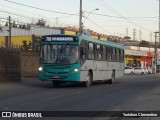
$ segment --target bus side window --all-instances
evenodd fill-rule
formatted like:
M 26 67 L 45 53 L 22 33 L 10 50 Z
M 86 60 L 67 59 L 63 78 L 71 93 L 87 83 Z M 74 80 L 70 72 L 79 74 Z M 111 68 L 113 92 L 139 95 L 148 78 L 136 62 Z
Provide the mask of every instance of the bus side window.
M 80 58 L 82 59 L 86 59 L 86 52 L 84 47 L 80 47 Z
M 118 48 L 115 48 L 115 61 L 119 61 L 119 57 L 118 59 L 119 55 Z
M 114 48 L 112 48 L 112 61 L 116 61 L 116 49 Z
M 103 46 L 101 45 L 96 45 L 96 52 L 95 50 L 96 58 L 99 60 L 103 60 L 104 59 L 104 55 L 103 51 L 104 53 Z
M 108 61 L 112 61 L 113 57 L 112 56 L 112 48 L 111 47 L 107 47 L 107 57 Z
M 88 46 L 87 47 L 87 42 L 83 40 L 82 39 L 80 46 L 80 58 L 82 59 L 86 59 L 87 48 Z
M 88 59 L 95 59 L 95 44 L 91 43 L 88 43 Z
M 121 50 L 121 56 L 120 54 L 121 58 L 121 62 L 124 62 L 124 50 Z
M 108 51 L 108 46 L 106 46 L 106 52 L 105 56 L 107 57 L 104 59 L 108 61 L 108 57 L 109 59 L 108 54 L 109 54 Z
M 103 52 L 102 57 L 103 58 L 101 59 L 106 60 L 106 48 L 107 47 L 103 46 L 102 54 Z

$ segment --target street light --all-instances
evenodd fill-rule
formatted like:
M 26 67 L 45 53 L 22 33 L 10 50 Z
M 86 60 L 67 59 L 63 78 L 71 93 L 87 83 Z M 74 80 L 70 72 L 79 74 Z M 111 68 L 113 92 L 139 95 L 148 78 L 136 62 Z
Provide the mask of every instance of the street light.
M 85 23 L 85 21 L 88 19 L 89 16 L 91 15 L 91 13 L 93 13 L 95 11 L 100 9 L 97 8 L 91 11 L 91 12 L 90 11 L 87 17 L 84 16 L 85 17 L 85 20 L 82 22 L 82 26 L 81 27 L 82 27 L 82 32 L 83 34 L 88 34 L 90 36 L 89 34 L 91 33 L 88 30 L 87 33 L 84 33 L 84 30 L 83 31 L 84 23 Z M 89 33 L 89 34 L 88 34 Z
M 85 22 L 92 12 L 97 11 L 95 10 L 99 10 L 99 8 L 97 8 L 95 9 L 90 12 L 89 13 L 87 17 L 85 17 L 85 19 L 82 24 Z
M 93 10 L 90 12 L 89 13 L 87 17 L 84 18 L 86 18 L 82 24 L 82 12 L 83 14 L 82 9 L 82 0 L 80 0 L 80 5 L 79 18 L 79 35 L 82 35 L 83 31 L 83 24 L 92 12 L 96 10 L 100 10 L 98 8 Z
M 82 35 L 82 0 L 80 0 L 80 6 L 79 19 L 79 35 Z

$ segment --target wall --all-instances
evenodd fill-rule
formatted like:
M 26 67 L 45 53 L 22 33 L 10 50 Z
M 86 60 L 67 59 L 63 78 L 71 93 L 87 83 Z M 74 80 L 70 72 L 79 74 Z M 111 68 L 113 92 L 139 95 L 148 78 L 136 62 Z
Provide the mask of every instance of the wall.
M 34 52 L 30 52 L 20 51 L 14 49 L 10 49 L 0 48 L 0 82 L 10 82 L 21 81 L 21 76 L 24 77 L 37 77 L 38 73 L 39 63 L 39 56 L 38 54 Z
M 23 41 L 27 41 L 27 45 L 29 42 L 32 42 L 32 36 L 12 36 L 11 43 L 11 45 L 16 46 L 22 46 L 23 45 Z
M 21 81 L 21 77 L 20 62 L 20 53 L 19 51 L 14 49 L 10 49 L 0 48 L 0 82 L 6 82 L 11 81 L 9 82 Z
M 147 51 L 143 51 L 131 50 L 125 49 L 125 55 L 139 56 L 141 57 L 142 56 L 147 56 Z
M 39 55 L 37 53 L 33 52 L 21 52 L 21 58 L 20 56 L 21 64 L 21 76 L 26 77 L 36 77 L 38 75 L 39 61 Z
M 3 47 L 5 44 L 5 37 L 3 36 L 2 38 L 0 35 L 0 47 Z
M 26 29 L 14 28 L 12 26 L 11 35 L 14 36 L 32 36 L 33 34 L 38 35 L 42 35 L 57 34 L 61 34 L 61 30 L 57 30 L 52 28 L 42 27 L 43 26 L 30 25 L 30 29 Z M 8 30 L 8 27 L 3 26 L 2 29 L 4 29 L 0 32 L 0 36 L 8 36 L 9 34 L 7 30 Z

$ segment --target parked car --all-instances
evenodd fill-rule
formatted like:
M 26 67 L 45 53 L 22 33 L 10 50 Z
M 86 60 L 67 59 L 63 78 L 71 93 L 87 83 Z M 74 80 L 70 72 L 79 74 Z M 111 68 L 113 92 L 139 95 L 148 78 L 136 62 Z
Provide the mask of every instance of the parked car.
M 149 74 L 149 70 L 148 69 L 144 67 L 145 68 L 143 68 L 146 74 Z
M 147 67 L 149 75 L 150 73 L 151 75 L 153 71 L 151 70 L 154 68 L 148 67 Z
M 135 73 L 136 74 L 147 74 L 144 68 L 140 67 L 134 67 Z
M 125 67 L 125 74 L 131 74 L 131 75 L 135 74 L 134 68 L 132 67 Z

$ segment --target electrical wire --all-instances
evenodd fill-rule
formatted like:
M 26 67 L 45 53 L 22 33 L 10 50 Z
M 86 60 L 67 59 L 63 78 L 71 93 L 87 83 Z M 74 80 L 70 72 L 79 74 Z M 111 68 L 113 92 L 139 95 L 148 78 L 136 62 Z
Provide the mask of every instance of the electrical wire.
M 114 16 L 114 17 L 120 18 L 124 19 L 130 23 L 131 23 L 136 26 L 144 29 L 148 31 L 152 31 L 149 29 L 144 27 L 133 22 L 127 18 L 123 16 L 113 8 L 105 1 L 103 0 L 103 2 L 101 6 L 103 5 L 104 8 L 107 9 L 109 8 L 112 13 L 113 11 L 113 13 L 118 15 L 119 16 L 121 17 Z M 113 16 L 109 16 L 109 17 L 113 17 Z M 102 1 L 101 0 L 101 2 L 102 2 Z
M 92 23 L 100 28 L 106 32 L 111 34 L 112 36 L 113 34 L 102 27 L 91 20 L 87 18 L 87 20 L 88 20 Z
M 73 14 L 61 12 L 59 12 L 51 10 L 40 8 L 28 5 L 23 4 L 21 3 L 15 2 L 8 0 L 3 0 L 7 2 L 8 2 L 19 5 L 27 7 L 34 9 L 40 10 L 43 11 L 56 13 L 61 14 L 72 15 L 77 16 L 77 14 Z

